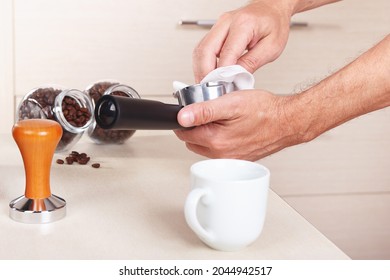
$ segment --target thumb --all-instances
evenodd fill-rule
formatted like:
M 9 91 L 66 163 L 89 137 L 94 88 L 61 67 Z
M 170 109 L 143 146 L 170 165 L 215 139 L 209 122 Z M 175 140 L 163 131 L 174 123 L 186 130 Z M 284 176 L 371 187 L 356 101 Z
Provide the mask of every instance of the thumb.
M 227 105 L 224 98 L 225 96 L 216 99 L 198 103 L 191 104 L 186 106 L 179 111 L 177 118 L 180 125 L 184 127 L 200 126 L 209 123 L 223 119 L 228 119 L 228 112 L 231 111 L 229 107 L 229 102 Z

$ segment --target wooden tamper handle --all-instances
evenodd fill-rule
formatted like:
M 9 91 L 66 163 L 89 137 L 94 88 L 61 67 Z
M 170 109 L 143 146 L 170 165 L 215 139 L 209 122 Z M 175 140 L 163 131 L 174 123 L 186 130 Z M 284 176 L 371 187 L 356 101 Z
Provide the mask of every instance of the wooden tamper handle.
M 15 220 L 28 223 L 41 223 L 50 222 L 62 218 L 65 214 L 65 201 L 57 196 L 51 194 L 50 185 L 50 173 L 51 165 L 54 153 L 62 135 L 62 129 L 58 122 L 45 119 L 30 119 L 17 122 L 12 129 L 12 133 L 21 153 L 24 164 L 26 180 L 25 195 L 10 202 L 10 216 Z M 57 209 L 61 209 L 60 213 L 53 213 Z
M 26 182 L 25 197 L 33 199 L 46 198 L 51 195 L 50 186 L 50 172 L 52 160 L 56 147 L 62 135 L 62 128 L 57 122 L 43 119 L 31 119 L 21 121 L 15 124 L 12 131 L 15 140 L 18 146 L 22 156 L 25 168 Z

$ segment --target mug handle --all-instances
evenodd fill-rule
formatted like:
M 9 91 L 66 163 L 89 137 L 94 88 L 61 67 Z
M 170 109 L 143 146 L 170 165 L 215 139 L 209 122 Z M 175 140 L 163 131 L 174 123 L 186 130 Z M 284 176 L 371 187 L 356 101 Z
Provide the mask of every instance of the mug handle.
M 200 188 L 196 188 L 191 191 L 187 197 L 185 204 L 185 218 L 187 222 L 187 223 L 190 227 L 200 238 L 205 240 L 211 242 L 215 239 L 213 234 L 205 230 L 201 225 L 198 220 L 196 212 L 197 206 L 201 198 L 209 194 L 209 193 L 206 189 Z

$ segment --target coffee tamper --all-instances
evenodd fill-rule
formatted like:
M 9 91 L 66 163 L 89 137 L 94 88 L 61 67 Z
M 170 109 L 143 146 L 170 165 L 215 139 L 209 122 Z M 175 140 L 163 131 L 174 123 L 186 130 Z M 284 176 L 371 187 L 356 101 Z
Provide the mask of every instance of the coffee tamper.
M 50 188 L 50 172 L 53 156 L 57 145 L 62 135 L 62 128 L 57 122 L 45 119 L 29 119 L 17 122 L 13 127 L 12 132 L 14 139 L 17 144 L 22 156 L 25 170 L 26 183 L 25 188 L 25 194 L 11 201 L 9 205 L 10 207 L 9 215 L 13 220 L 24 223 L 32 223 L 36 224 L 54 222 L 66 216 L 66 204 L 65 200 L 52 194 Z

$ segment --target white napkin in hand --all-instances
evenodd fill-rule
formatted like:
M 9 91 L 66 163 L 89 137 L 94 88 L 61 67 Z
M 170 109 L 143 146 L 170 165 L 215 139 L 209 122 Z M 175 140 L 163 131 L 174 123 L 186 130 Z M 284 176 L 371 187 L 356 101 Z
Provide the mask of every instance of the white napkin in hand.
M 253 75 L 240 65 L 233 65 L 231 66 L 221 67 L 216 69 L 212 71 L 202 79 L 201 84 L 209 82 L 218 82 L 216 81 L 232 82 L 238 90 L 253 89 L 255 81 Z
M 201 84 L 209 82 L 216 82 L 221 81 L 228 82 L 232 82 L 238 90 L 253 89 L 254 87 L 255 80 L 253 75 L 240 65 L 233 65 L 231 66 L 221 67 L 216 69 L 212 71 L 207 75 L 203 79 L 200 83 Z M 174 81 L 173 86 L 175 92 L 187 86 L 185 83 Z

